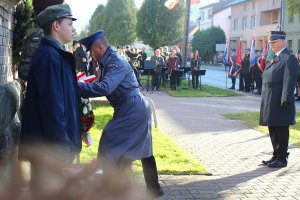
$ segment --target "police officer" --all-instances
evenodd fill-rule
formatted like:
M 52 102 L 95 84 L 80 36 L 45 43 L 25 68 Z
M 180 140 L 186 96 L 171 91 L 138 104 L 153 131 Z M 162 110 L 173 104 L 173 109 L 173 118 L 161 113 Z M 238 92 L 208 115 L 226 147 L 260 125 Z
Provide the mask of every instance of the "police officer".
M 18 69 L 18 77 L 23 80 L 27 81 L 32 57 L 38 47 L 41 40 L 44 36 L 44 33 L 42 28 L 35 24 L 35 26 L 33 30 L 25 37 L 22 43 L 20 62 Z M 33 0 L 32 2 L 34 13 L 35 17 L 36 16 L 42 11 L 49 6 L 54 5 L 61 4 L 65 1 L 63 0 Z
M 163 191 L 158 182 L 158 177 L 155 159 L 153 155 L 152 145 L 151 124 L 151 109 L 147 98 L 140 92 L 136 78 L 130 64 L 113 49 L 109 44 L 102 31 L 97 32 L 79 41 L 89 49 L 93 57 L 99 62 L 101 69 L 101 76 L 98 82 L 86 83 L 78 83 L 79 91 L 80 95 L 84 98 L 106 96 L 108 100 L 114 109 L 113 117 L 108 123 L 103 130 L 99 146 L 98 157 L 102 163 L 105 162 L 123 168 L 135 160 L 141 159 L 142 162 L 144 175 L 147 187 L 155 196 L 163 196 Z
M 289 126 L 295 124 L 296 111 L 295 110 L 295 102 L 294 91 L 296 83 L 297 75 L 298 63 L 295 56 L 291 54 L 289 50 L 286 47 L 285 32 L 281 31 L 271 31 L 270 38 L 269 37 L 270 46 L 275 53 L 275 57 L 268 63 L 263 74 L 263 78 L 262 95 L 260 113 L 260 119 L 259 124 L 268 127 L 273 148 L 273 155 L 271 159 L 262 161 L 263 164 L 271 168 L 279 168 L 287 166 L 289 135 Z

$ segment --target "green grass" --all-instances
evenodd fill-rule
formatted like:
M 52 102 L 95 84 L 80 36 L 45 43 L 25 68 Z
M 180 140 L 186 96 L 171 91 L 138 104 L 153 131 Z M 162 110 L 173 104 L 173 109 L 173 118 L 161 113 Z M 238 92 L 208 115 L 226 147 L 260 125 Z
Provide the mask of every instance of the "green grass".
M 269 133 L 268 130 L 267 126 L 260 126 L 259 123 L 259 112 L 247 112 L 243 113 L 237 113 L 225 114 L 224 116 L 227 118 L 231 119 L 235 119 L 243 121 L 244 123 L 250 127 L 260 131 L 267 134 Z M 296 146 L 300 147 L 300 125 L 298 122 L 296 125 L 292 126 L 290 126 L 290 141 L 291 143 L 296 145 Z M 299 122 L 300 120 L 300 113 L 298 112 L 297 111 L 296 117 L 296 121 Z
M 207 174 L 207 171 L 202 164 L 201 164 L 184 149 L 178 146 L 170 137 L 163 133 L 157 128 L 153 128 L 152 134 L 153 138 L 153 143 L 154 155 L 156 159 L 158 170 L 160 174 Z M 99 106 L 94 106 L 95 119 L 95 123 L 93 127 L 90 132 L 94 143 L 89 147 L 84 147 L 86 146 L 83 142 L 83 149 L 80 155 L 81 162 L 88 162 L 97 158 L 98 145 L 101 134 L 104 126 L 112 117 L 113 110 L 110 106 L 106 105 L 101 105 Z M 140 161 L 136 161 L 134 166 L 135 171 L 141 171 L 141 165 Z
M 202 90 L 198 89 L 197 90 L 192 88 L 192 86 L 188 87 L 188 81 L 183 79 L 179 87 L 176 91 L 172 90 L 170 90 L 169 83 L 166 84 L 166 86 L 161 86 L 161 90 L 167 92 L 169 95 L 177 97 L 222 97 L 239 96 L 243 95 L 243 94 L 235 92 L 231 90 L 228 90 L 202 84 Z M 146 76 L 142 76 L 140 79 L 143 84 L 147 84 L 147 80 Z M 151 79 L 150 82 L 151 84 Z
M 207 86 L 209 85 L 202 84 L 202 90 L 198 89 L 193 89 L 192 87 L 188 87 L 188 82 L 185 80 L 183 80 L 181 84 L 177 90 L 176 91 L 172 90 L 167 86 L 166 87 L 162 87 L 162 90 L 166 92 L 172 96 L 181 97 L 222 97 L 237 96 L 241 96 L 241 94 L 235 92 L 230 90 L 222 89 L 212 86 Z

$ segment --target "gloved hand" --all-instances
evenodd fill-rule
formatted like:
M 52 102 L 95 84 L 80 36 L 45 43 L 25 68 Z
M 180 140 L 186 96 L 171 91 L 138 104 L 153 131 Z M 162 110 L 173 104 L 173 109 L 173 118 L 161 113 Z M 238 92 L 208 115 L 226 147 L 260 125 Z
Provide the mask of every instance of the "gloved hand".
M 282 101 L 284 102 L 281 102 L 281 108 L 283 109 L 287 109 L 290 103 L 291 102 L 286 101 Z

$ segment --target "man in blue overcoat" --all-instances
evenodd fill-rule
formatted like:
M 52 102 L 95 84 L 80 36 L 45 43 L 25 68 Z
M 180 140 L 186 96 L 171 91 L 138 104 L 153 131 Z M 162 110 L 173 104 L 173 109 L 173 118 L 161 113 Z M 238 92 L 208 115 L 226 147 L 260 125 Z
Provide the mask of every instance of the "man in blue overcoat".
M 271 31 L 270 40 L 270 46 L 275 53 L 275 57 L 268 63 L 264 72 L 263 73 L 262 95 L 260 113 L 260 119 L 259 124 L 268 127 L 273 148 L 273 155 L 271 159 L 262 161 L 263 164 L 271 168 L 279 168 L 287 166 L 289 136 L 289 126 L 295 124 L 296 111 L 295 110 L 295 102 L 294 91 L 296 83 L 297 75 L 298 63 L 295 56 L 286 48 L 285 35 L 284 31 Z
M 52 5 L 47 8 L 36 17 L 36 23 L 44 30 L 45 36 L 42 40 L 32 59 L 25 98 L 23 107 L 22 118 L 22 123 L 20 141 L 21 145 L 20 154 L 24 153 L 25 147 L 42 146 L 48 145 L 59 152 L 58 154 L 69 156 L 62 159 L 71 161 L 74 157 L 74 155 L 79 153 L 81 149 L 80 122 L 79 105 L 79 100 L 75 70 L 74 58 L 72 54 L 64 49 L 63 45 L 71 41 L 75 34 L 75 30 L 72 24 L 75 19 L 72 16 L 70 8 L 67 4 Z
M 153 155 L 152 145 L 151 122 L 151 109 L 147 98 L 140 92 L 135 74 L 128 62 L 111 47 L 104 35 L 103 31 L 99 31 L 79 41 L 91 52 L 93 58 L 98 61 L 101 69 L 101 75 L 99 81 L 88 83 L 78 83 L 80 96 L 84 98 L 106 96 L 111 105 L 114 109 L 113 117 L 104 128 L 99 145 L 98 156 L 102 162 L 107 162 L 122 168 L 135 160 L 141 159 L 143 168 L 146 185 L 150 192 L 157 196 L 163 196 L 163 191 L 158 182 L 158 177 L 155 159 Z

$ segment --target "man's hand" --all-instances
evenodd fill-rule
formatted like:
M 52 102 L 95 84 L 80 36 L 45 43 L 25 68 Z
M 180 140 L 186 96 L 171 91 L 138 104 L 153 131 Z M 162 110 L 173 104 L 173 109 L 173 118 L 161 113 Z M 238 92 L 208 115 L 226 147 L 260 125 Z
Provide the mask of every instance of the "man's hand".
M 284 102 L 281 102 L 281 108 L 283 109 L 287 109 L 290 103 L 291 102 L 286 101 L 282 101 Z

